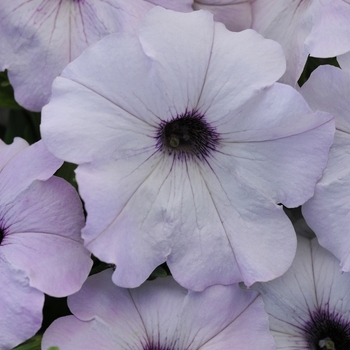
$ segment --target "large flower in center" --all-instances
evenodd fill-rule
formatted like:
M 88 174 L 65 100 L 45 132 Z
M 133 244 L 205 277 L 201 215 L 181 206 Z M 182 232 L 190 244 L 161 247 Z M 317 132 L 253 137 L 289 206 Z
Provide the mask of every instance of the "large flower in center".
M 258 280 L 269 280 L 285 272 L 292 262 L 296 247 L 295 232 L 279 203 L 290 207 L 299 206 L 313 195 L 315 185 L 325 166 L 334 131 L 333 117 L 323 112 L 313 113 L 299 94 L 289 86 L 274 83 L 284 73 L 285 63 L 281 47 L 251 30 L 238 33 L 229 32 L 222 24 L 214 23 L 211 13 L 201 11 L 184 14 L 156 8 L 149 12 L 137 35 L 120 34 L 110 35 L 86 51 L 66 68 L 54 82 L 51 102 L 43 108 L 42 133 L 44 142 L 57 157 L 79 164 L 76 173 L 80 191 L 88 214 L 83 236 L 86 247 L 102 260 L 117 265 L 113 278 L 115 283 L 124 287 L 134 287 L 142 283 L 156 266 L 166 261 L 175 279 L 186 288 L 200 290 L 212 284 L 229 284 L 242 280 L 249 285 Z

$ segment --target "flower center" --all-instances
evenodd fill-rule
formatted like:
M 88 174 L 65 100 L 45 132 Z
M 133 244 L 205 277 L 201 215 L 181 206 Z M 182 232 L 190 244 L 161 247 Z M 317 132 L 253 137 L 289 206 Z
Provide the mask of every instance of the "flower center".
M 3 228 L 1 226 L 0 229 L 0 246 L 5 236 L 5 232 Z
M 219 144 L 219 135 L 211 125 L 205 121 L 204 116 L 196 111 L 187 112 L 187 111 L 168 122 L 162 122 L 157 133 L 157 145 L 158 149 L 167 151 L 169 155 L 174 153 L 180 157 L 195 156 L 202 160 L 209 156 L 211 152 L 216 150 Z
M 341 350 L 350 349 L 350 322 L 344 320 L 340 314 L 332 314 L 327 311 L 318 310 L 311 315 L 311 321 L 308 322 L 305 328 L 306 337 L 311 350 Z
M 145 346 L 143 350 L 173 350 L 173 347 L 169 347 L 165 346 L 165 347 L 158 344 L 159 345 L 149 344 Z

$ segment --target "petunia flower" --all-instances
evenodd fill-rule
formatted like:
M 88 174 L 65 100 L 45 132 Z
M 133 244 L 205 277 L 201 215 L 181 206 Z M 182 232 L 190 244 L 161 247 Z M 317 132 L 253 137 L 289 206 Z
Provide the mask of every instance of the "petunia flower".
M 339 261 L 329 252 L 320 246 L 315 237 L 312 241 L 299 236 L 297 253 L 291 268 L 282 276 L 272 281 L 265 283 L 259 283 L 251 287 L 261 293 L 270 319 L 270 328 L 276 342 L 277 350 L 345 350 L 350 348 L 350 274 L 339 272 Z
M 340 55 L 350 51 L 350 27 L 349 23 L 350 13 L 350 4 L 348 0 L 311 0 L 307 1 L 299 0 L 257 0 L 252 3 L 253 22 L 251 27 L 268 38 L 275 40 L 281 44 L 285 52 L 287 63 L 287 69 L 281 81 L 290 85 L 295 86 L 304 68 L 308 55 L 325 58 Z
M 44 293 L 58 297 L 66 296 L 79 290 L 89 273 L 92 263 L 88 253 L 83 246 L 80 236 L 80 231 L 85 222 L 80 200 L 74 188 L 63 179 L 51 176 L 63 163 L 48 152 L 41 141 L 29 147 L 25 140 L 17 138 L 12 145 L 6 145 L 0 140 L 0 278 L 1 282 L 0 297 L 0 349 L 10 349 L 35 334 L 41 326 Z
M 285 272 L 292 262 L 296 247 L 295 232 L 280 203 L 290 207 L 300 206 L 314 194 L 314 187 L 326 164 L 328 151 L 333 139 L 334 125 L 331 115 L 321 112 L 314 114 L 298 92 L 289 86 L 274 83 L 284 73 L 285 63 L 281 47 L 251 30 L 236 33 L 228 31 L 223 24 L 214 22 L 209 12 L 197 11 L 185 14 L 157 8 L 150 11 L 136 36 L 121 34 L 106 37 L 68 66 L 54 82 L 52 100 L 43 110 L 41 129 L 44 141 L 51 152 L 60 158 L 78 164 L 76 176 L 87 213 L 87 222 L 82 232 L 85 245 L 98 259 L 118 265 L 112 278 L 117 285 L 130 288 L 140 285 L 158 265 L 166 261 L 175 279 L 185 288 L 199 291 L 213 284 L 229 284 L 243 280 L 246 284 L 273 279 Z M 91 69 L 99 61 L 102 69 Z
M 316 187 L 315 194 L 303 207 L 303 214 L 308 224 L 313 230 L 317 236 L 321 245 L 332 252 L 339 259 L 343 271 L 350 271 L 350 233 L 348 229 L 350 222 L 349 214 L 350 210 L 350 171 L 349 167 L 350 157 L 350 105 L 348 97 L 350 93 L 350 74 L 338 68 L 331 66 L 321 66 L 312 73 L 310 79 L 301 87 L 301 92 L 313 110 L 323 110 L 331 113 L 335 116 L 336 128 L 334 143 L 330 150 L 328 163 L 323 175 Z
M 0 70 L 7 69 L 10 81 L 14 88 L 16 101 L 28 110 L 39 111 L 49 101 L 53 79 L 57 76 L 68 63 L 80 55 L 83 50 L 106 35 L 123 30 L 128 31 L 134 31 L 142 18 L 153 5 L 143 0 L 49 0 L 13 0 L 0 2 Z
M 106 270 L 89 278 L 80 291 L 68 298 L 68 305 L 74 315 L 56 319 L 43 335 L 42 349 L 46 350 L 51 346 L 58 346 L 60 350 L 82 349 L 173 350 L 181 349 L 202 350 L 230 350 L 237 347 L 249 350 L 263 349 L 268 350 L 276 349 L 268 327 L 268 320 L 261 297 L 255 292 L 241 290 L 238 285 L 224 286 L 213 286 L 200 293 L 188 291 L 181 287 L 170 277 L 145 282 L 142 286 L 136 289 L 125 289 L 115 286 L 111 281 L 112 270 Z

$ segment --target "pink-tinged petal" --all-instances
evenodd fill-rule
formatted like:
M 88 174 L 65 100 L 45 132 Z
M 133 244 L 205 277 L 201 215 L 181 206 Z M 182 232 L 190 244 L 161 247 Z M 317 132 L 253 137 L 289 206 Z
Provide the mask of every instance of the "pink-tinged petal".
M 193 0 L 175 0 L 177 1 L 171 0 L 145 0 L 155 5 L 161 6 L 167 9 L 180 12 L 191 12 L 193 11 L 192 6 Z
M 252 30 L 248 30 L 238 33 L 227 31 L 225 27 L 221 23 L 216 23 L 214 40 L 211 57 L 205 82 L 196 108 L 209 117 L 212 122 L 229 116 L 231 118 L 232 112 L 236 110 L 255 93 L 272 84 L 281 77 L 285 69 L 285 61 L 282 49 L 278 43 L 266 39 Z
M 51 177 L 56 170 L 61 166 L 63 162 L 55 157 L 47 150 L 42 141 L 40 141 L 26 148 L 19 152 L 8 161 L 5 168 L 0 172 L 0 183 L 1 203 L 6 203 L 10 202 L 22 191 L 26 190 L 34 180 L 46 180 Z
M 226 28 L 232 31 L 241 31 L 250 28 L 252 23 L 252 19 L 251 0 L 241 2 L 236 0 L 232 1 L 233 0 L 225 1 L 202 0 L 200 1 L 194 1 L 193 6 L 193 10 L 199 10 L 201 9 L 210 11 L 214 16 L 214 20 L 225 24 Z
M 5 236 L 2 242 L 1 252 L 14 267 L 26 272 L 30 285 L 48 294 L 59 297 L 74 293 L 79 289 L 87 277 L 92 265 L 91 260 L 88 253 L 81 243 L 80 230 L 85 223 L 80 200 L 74 188 L 62 179 L 53 177 L 44 182 L 35 181 L 24 191 L 16 197 L 15 201 L 2 208 L 2 224 L 5 229 Z
M 16 269 L 1 255 L 0 260 L 0 281 L 1 285 L 0 294 L 0 339 L 1 349 L 11 349 L 34 335 L 38 331 L 41 326 L 42 318 L 42 310 L 44 302 L 44 294 L 34 288 L 30 287 L 27 276 L 21 271 Z
M 7 69 L 10 81 L 14 88 L 16 100 L 27 109 L 40 111 L 50 98 L 52 81 L 70 61 L 74 59 L 87 47 L 108 34 L 123 30 L 128 31 L 135 31 L 143 17 L 153 6 L 145 1 L 129 1 L 117 0 L 105 1 L 101 0 L 69 1 L 60 1 L 34 0 L 30 1 L 14 0 L 9 3 L 0 5 L 0 35 L 4 43 L 0 46 L 0 66 L 2 70 Z
M 27 142 L 23 139 L 18 137 L 15 137 L 12 144 L 8 145 L 0 139 L 0 155 L 1 153 L 0 162 L 0 171 L 3 169 L 10 159 L 12 159 L 14 156 L 25 148 L 29 146 Z
M 43 339 L 43 349 L 56 344 L 61 349 L 83 348 L 87 344 L 86 339 L 90 341 L 88 348 L 109 349 L 119 345 L 119 348 L 136 350 L 157 348 L 162 349 L 232 349 L 232 343 L 237 343 L 245 345 L 245 349 L 255 350 L 258 344 L 265 349 L 271 350 L 275 349 L 271 334 L 268 331 L 268 321 L 261 298 L 257 293 L 240 289 L 238 285 L 222 286 L 218 285 L 211 287 L 200 293 L 190 292 L 181 287 L 170 277 L 148 281 L 138 288 L 129 290 L 120 288 L 112 284 L 110 279 L 112 271 L 107 270 L 89 278 L 80 291 L 68 298 L 69 307 L 75 316 L 56 320 L 45 333 Z M 253 315 L 254 321 L 249 320 Z M 219 343 L 221 347 L 215 348 Z

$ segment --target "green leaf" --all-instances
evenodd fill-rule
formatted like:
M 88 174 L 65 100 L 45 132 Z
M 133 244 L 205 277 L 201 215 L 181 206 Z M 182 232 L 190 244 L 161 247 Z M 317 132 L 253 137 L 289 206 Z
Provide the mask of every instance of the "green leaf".
M 22 109 L 20 110 L 10 110 L 10 112 L 7 125 L 7 129 L 4 138 L 5 143 L 9 144 L 12 143 L 15 137 L 21 137 L 28 141 L 31 144 L 39 140 L 40 138 L 40 132 L 39 128 L 40 122 L 40 113 L 30 112 L 26 110 Z
M 323 65 L 331 65 L 336 67 L 340 67 L 335 57 L 331 58 L 317 58 L 309 56 L 306 63 L 303 71 L 298 81 L 298 85 L 301 87 L 307 80 L 310 76 L 311 74 L 318 66 Z
M 6 71 L 4 72 L 0 72 L 0 107 L 3 107 L 11 109 L 22 109 L 22 107 L 15 101 L 14 96 L 14 91 L 9 81 L 7 76 L 7 72 Z
M 15 350 L 40 350 L 41 348 L 41 344 L 42 336 L 41 336 L 38 335 L 31 338 L 25 342 L 18 346 L 13 349 Z
M 74 171 L 77 167 L 77 165 L 72 163 L 66 162 L 64 162 L 62 166 L 56 171 L 55 175 L 60 177 L 64 179 L 74 186 L 77 190 L 77 184 Z
M 161 265 L 157 267 L 155 267 L 157 268 L 153 271 L 148 279 L 151 280 L 155 279 L 156 278 L 163 278 L 167 277 L 168 274 L 166 269 Z

